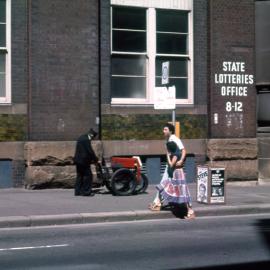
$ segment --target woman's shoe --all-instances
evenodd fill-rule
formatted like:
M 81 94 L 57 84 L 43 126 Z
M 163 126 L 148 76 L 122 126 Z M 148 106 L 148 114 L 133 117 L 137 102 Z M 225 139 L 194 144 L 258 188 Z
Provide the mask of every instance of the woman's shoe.
M 195 217 L 195 213 L 192 209 L 188 209 L 188 211 L 187 216 L 183 217 L 186 219 L 194 219 Z
M 152 203 L 149 205 L 149 209 L 152 211 L 160 211 L 161 209 L 161 205 L 155 204 L 156 203 Z

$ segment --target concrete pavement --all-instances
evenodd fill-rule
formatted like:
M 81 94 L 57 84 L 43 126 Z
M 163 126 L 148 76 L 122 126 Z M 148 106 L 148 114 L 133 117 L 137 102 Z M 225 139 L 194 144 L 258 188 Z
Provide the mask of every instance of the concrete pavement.
M 74 196 L 74 191 L 66 189 L 27 190 L 25 189 L 0 189 L 0 228 L 57 225 L 87 223 L 137 220 L 148 219 L 175 218 L 175 216 L 171 211 L 151 212 L 147 207 L 154 197 L 156 190 L 154 185 L 150 185 L 146 193 L 132 196 L 122 196 L 124 197 L 113 196 L 107 192 L 106 188 L 99 189 L 95 189 L 95 197 L 88 197 Z M 196 184 L 189 184 L 190 189 L 193 199 L 193 207 L 197 216 L 210 216 L 270 212 L 270 185 L 258 185 L 245 182 L 240 185 L 228 183 L 226 189 L 226 204 L 220 205 L 201 204 L 196 201 Z

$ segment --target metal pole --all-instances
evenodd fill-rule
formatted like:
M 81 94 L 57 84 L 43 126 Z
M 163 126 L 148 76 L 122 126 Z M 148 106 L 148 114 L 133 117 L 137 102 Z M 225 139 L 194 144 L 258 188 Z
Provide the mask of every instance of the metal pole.
M 172 112 L 172 120 L 174 127 L 175 125 L 176 120 L 175 117 L 175 108 Z

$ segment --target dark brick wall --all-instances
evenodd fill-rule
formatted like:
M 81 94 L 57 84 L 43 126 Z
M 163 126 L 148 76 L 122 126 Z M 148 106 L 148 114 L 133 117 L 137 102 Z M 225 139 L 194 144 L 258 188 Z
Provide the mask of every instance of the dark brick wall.
M 254 0 L 209 0 L 209 24 L 210 28 L 209 33 L 209 40 L 210 48 L 209 52 L 210 70 L 210 108 L 211 112 L 210 123 L 210 135 L 212 138 L 249 137 L 256 137 L 256 91 L 253 83 L 247 85 L 239 84 L 235 85 L 231 84 L 216 84 L 214 78 L 215 74 L 225 73 L 234 74 L 255 74 L 254 41 L 255 34 L 254 27 Z M 221 86 L 247 86 L 247 96 L 221 96 Z M 245 62 L 245 72 L 225 72 L 222 68 L 223 61 Z M 236 111 L 235 107 L 230 111 L 226 110 L 226 103 L 230 101 L 233 106 L 237 102 L 242 102 L 243 111 Z M 214 124 L 214 113 L 218 113 L 218 123 Z
M 207 56 L 208 47 L 207 32 L 207 23 L 208 13 L 207 0 L 195 0 L 194 3 L 194 100 L 195 104 L 200 105 L 207 105 L 207 65 L 208 61 Z
M 39 0 L 33 0 L 31 8 L 31 79 L 32 87 L 30 90 L 31 94 L 30 113 L 30 140 L 73 140 L 91 127 L 97 128 L 96 123 L 96 119 L 99 115 L 99 44 L 98 19 L 99 13 L 97 0 L 79 0 L 75 1 L 65 0 L 51 0 L 47 1 Z
M 12 77 L 12 103 L 27 103 L 27 91 L 28 87 L 27 82 L 27 0 L 11 0 L 12 6 L 12 12 L 11 16 L 12 20 Z
M 110 64 L 111 66 L 110 59 L 110 16 L 111 18 L 110 11 L 110 0 L 102 0 L 100 6 L 100 11 L 101 15 L 100 19 L 100 23 L 101 45 L 101 94 L 102 92 L 101 99 L 101 103 L 106 104 L 110 104 L 111 97 L 110 94 Z

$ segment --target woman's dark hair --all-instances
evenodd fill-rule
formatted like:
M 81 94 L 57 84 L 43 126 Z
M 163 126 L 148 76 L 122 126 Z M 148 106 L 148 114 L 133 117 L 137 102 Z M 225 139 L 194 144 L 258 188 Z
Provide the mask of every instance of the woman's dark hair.
M 173 141 L 168 141 L 166 144 L 167 150 L 172 153 L 175 153 L 177 149 L 177 144 Z
M 168 123 L 163 126 L 166 127 L 167 127 L 172 134 L 175 134 L 175 129 L 174 125 L 170 124 L 172 123 Z

